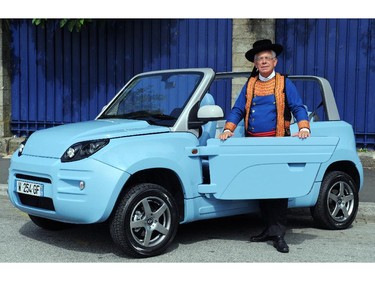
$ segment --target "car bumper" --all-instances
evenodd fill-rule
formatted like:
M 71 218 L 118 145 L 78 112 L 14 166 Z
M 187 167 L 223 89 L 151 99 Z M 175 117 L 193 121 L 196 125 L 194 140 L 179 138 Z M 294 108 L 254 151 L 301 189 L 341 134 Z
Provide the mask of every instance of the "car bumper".
M 91 158 L 69 163 L 61 163 L 60 159 L 28 156 L 23 154 L 20 158 L 15 154 L 12 158 L 9 171 L 8 188 L 9 197 L 14 206 L 27 213 L 32 215 L 69 223 L 84 224 L 102 222 L 106 220 L 109 216 L 124 184 L 129 177 L 128 173 L 116 168 Z M 43 193 L 40 197 L 22 194 L 17 191 L 17 181 L 24 181 L 33 183 L 43 186 Z

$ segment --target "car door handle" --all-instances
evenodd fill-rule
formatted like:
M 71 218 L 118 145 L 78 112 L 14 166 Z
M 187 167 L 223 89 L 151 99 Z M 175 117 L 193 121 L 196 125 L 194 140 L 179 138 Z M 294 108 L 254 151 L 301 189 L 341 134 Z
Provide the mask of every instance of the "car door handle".
M 288 163 L 288 166 L 291 171 L 300 171 L 304 170 L 305 166 L 306 168 L 306 163 Z

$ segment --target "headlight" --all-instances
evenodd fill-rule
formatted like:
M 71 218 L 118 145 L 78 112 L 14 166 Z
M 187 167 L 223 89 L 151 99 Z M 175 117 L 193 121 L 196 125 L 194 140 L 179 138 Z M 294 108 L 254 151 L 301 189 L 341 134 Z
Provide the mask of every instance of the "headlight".
M 88 157 L 92 155 L 98 151 L 109 143 L 109 139 L 103 139 L 99 140 L 96 140 L 80 142 L 73 145 L 67 149 L 61 158 L 61 162 L 68 162 L 77 161 Z

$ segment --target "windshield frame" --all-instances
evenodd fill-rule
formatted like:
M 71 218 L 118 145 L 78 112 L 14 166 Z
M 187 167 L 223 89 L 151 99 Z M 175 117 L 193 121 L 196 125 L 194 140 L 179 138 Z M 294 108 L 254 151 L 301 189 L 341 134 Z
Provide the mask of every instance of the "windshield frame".
M 194 104 L 200 101 L 201 97 L 213 79 L 215 75 L 214 71 L 212 69 L 202 68 L 193 68 L 191 69 L 182 69 L 166 70 L 147 72 L 134 76 L 118 93 L 102 111 L 97 117 L 96 119 L 133 119 L 146 121 L 151 125 L 170 127 L 172 131 L 188 130 L 188 123 L 189 113 Z M 182 103 L 180 112 L 172 116 L 170 113 L 153 111 L 154 110 L 146 110 L 143 112 L 135 110 L 134 115 L 124 116 L 117 116 L 110 114 L 119 103 L 124 99 L 124 95 L 128 95 L 134 86 L 135 85 L 144 79 L 155 77 L 174 77 L 177 75 L 193 76 L 198 79 L 195 85 L 187 90 L 190 92 L 186 94 L 186 98 Z M 168 85 L 172 87 L 174 85 Z

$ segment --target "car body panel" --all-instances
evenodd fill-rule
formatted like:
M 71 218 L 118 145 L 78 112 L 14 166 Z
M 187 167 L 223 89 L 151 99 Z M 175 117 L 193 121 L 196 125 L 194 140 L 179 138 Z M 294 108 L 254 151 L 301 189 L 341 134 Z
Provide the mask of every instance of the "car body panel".
M 212 189 L 214 197 L 218 199 L 246 199 L 279 198 L 299 197 L 309 193 L 321 164 L 329 160 L 334 151 L 339 140 L 337 137 L 313 137 L 303 140 L 294 137 L 282 138 L 267 137 L 265 138 L 237 138 L 229 139 L 224 142 L 217 139 L 210 139 L 207 146 L 210 151 L 209 163 L 210 167 L 212 187 L 200 187 L 200 190 Z M 212 147 L 216 146 L 216 152 Z
M 60 159 L 28 156 L 24 154 L 21 158 L 14 154 L 11 162 L 8 192 L 11 202 L 19 209 L 29 214 L 63 222 L 82 224 L 101 222 L 108 218 L 122 188 L 122 183 L 126 181 L 130 175 L 123 171 L 93 159 L 85 159 L 78 162 L 68 163 L 61 164 Z M 16 189 L 16 181 L 20 179 L 35 183 L 40 183 L 44 185 L 44 193 L 43 197 L 37 199 L 51 199 L 53 202 L 53 210 L 47 209 L 40 207 L 43 202 L 37 202 L 32 205 L 23 203 L 21 196 Z M 81 190 L 80 185 L 81 181 L 85 183 L 85 188 Z
M 162 132 L 169 132 L 168 128 L 157 126 L 152 126 L 147 123 L 148 122 L 135 120 L 105 119 L 107 120 L 97 120 L 63 125 L 65 127 L 58 126 L 45 130 L 37 131 L 28 138 L 23 154 L 28 155 L 32 155 L 42 157 L 47 157 L 60 158 L 66 150 L 73 144 L 81 141 L 101 139 L 112 139 L 120 137 L 124 137 L 134 135 L 138 135 Z

